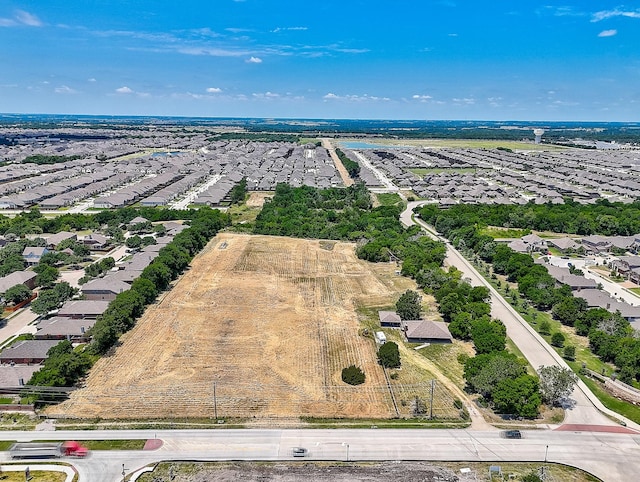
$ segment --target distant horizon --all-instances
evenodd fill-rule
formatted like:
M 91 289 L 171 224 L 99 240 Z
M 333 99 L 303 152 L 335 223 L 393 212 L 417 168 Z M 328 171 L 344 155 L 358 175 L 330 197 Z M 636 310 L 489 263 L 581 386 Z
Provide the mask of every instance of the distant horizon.
M 217 116 L 165 115 L 135 114 L 88 114 L 66 113 L 34 113 L 0 112 L 0 122 L 5 118 L 17 117 L 62 117 L 73 118 L 85 117 L 89 118 L 160 119 L 192 119 L 215 120 L 263 120 L 286 121 L 345 121 L 378 122 L 447 123 L 483 123 L 506 124 L 529 124 L 533 125 L 550 124 L 586 124 L 601 125 L 620 124 L 640 127 L 640 121 L 617 121 L 595 120 L 578 120 L 566 119 L 562 120 L 520 119 L 448 119 L 374 118 L 326 117 L 284 117 L 262 116 Z

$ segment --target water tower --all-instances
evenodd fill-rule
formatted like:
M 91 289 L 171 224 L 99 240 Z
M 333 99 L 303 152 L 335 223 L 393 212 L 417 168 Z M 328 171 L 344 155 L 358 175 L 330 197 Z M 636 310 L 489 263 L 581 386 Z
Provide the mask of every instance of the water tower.
M 535 144 L 540 144 L 541 142 L 542 135 L 543 135 L 545 131 L 543 129 L 537 128 L 538 129 L 534 129 L 533 132 L 535 136 Z

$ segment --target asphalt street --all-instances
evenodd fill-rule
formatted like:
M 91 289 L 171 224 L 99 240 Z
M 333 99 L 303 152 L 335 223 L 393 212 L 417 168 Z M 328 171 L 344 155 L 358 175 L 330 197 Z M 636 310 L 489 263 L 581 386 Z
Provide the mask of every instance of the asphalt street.
M 531 430 L 523 432 L 523 438 L 519 440 L 504 439 L 497 431 L 396 429 L 345 430 L 341 429 L 294 430 L 217 429 L 212 430 L 136 431 L 112 431 L 4 432 L 0 434 L 0 440 L 24 440 L 36 438 L 40 440 L 88 439 L 159 438 L 165 442 L 160 449 L 152 451 L 95 451 L 86 459 L 70 459 L 79 472 L 81 481 L 110 482 L 121 480 L 123 463 L 127 474 L 147 465 L 164 460 L 242 460 L 275 461 L 294 460 L 291 453 L 294 446 L 308 448 L 307 461 L 335 460 L 342 461 L 412 460 L 439 461 L 466 461 L 503 462 L 512 461 L 555 462 L 580 467 L 607 481 L 634 480 L 640 467 L 640 435 L 609 433 Z M 2 453 L 2 460 L 7 461 L 8 454 Z

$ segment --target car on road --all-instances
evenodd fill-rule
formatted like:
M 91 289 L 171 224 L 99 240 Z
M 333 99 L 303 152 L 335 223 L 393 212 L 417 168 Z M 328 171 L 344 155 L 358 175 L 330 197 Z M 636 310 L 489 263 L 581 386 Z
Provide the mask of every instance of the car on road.
M 520 430 L 507 430 L 502 432 L 503 437 L 509 439 L 520 439 L 522 438 L 522 434 Z
M 292 449 L 292 453 L 293 457 L 304 457 L 306 456 L 308 452 L 306 448 L 299 447 L 295 447 Z

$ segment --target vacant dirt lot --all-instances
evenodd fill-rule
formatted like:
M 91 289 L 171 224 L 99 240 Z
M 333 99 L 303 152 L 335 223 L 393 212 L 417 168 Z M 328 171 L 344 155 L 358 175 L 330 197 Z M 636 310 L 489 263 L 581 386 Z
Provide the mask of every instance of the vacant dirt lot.
M 101 359 L 93 369 L 84 388 L 73 393 L 69 401 L 50 409 L 49 416 L 122 418 L 213 417 L 217 410 L 218 417 L 389 417 L 397 415 L 383 373 L 376 361 L 376 348 L 371 338 L 360 335 L 356 306 L 390 306 L 401 292 L 411 287 L 411 281 L 394 274 L 395 265 L 366 263 L 355 258 L 354 244 L 225 233 L 215 238 L 195 260 L 176 286 L 146 312 L 134 329 L 123 337 L 122 344 L 112 356 Z M 341 382 L 341 369 L 354 363 L 364 369 L 368 379 L 364 385 L 352 387 Z M 403 406 L 399 403 L 404 394 L 396 398 L 401 412 L 410 411 L 410 403 Z M 428 385 L 417 387 L 427 395 Z
M 285 464 L 253 464 L 249 463 L 195 464 L 161 464 L 152 473 L 143 475 L 139 480 L 143 481 L 153 481 L 157 477 L 173 475 L 176 482 L 207 482 L 213 480 L 220 482 L 247 482 L 251 481 L 294 482 L 305 480 L 336 482 L 370 481 L 385 482 L 453 482 L 461 480 L 449 469 L 426 463 L 404 463 L 400 464 L 389 462 L 390 463 L 350 464 L 313 463 Z

